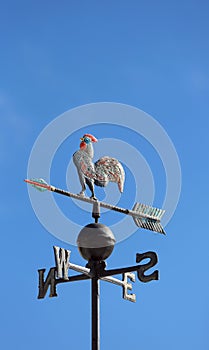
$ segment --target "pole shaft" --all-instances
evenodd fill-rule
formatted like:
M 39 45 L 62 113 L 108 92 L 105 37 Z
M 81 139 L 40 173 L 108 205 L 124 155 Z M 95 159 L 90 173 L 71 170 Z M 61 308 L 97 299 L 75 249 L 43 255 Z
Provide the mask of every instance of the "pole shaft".
M 92 291 L 92 350 L 100 350 L 100 291 L 99 280 L 97 277 L 93 277 L 91 283 L 92 289 L 91 293 Z

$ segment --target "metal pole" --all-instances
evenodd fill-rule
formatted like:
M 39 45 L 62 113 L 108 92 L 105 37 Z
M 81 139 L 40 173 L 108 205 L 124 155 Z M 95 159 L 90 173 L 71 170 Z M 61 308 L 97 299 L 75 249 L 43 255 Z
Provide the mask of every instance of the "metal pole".
M 92 291 L 92 350 L 100 350 L 100 289 L 99 280 L 97 277 L 93 277 L 91 283 L 92 289 L 91 293 Z

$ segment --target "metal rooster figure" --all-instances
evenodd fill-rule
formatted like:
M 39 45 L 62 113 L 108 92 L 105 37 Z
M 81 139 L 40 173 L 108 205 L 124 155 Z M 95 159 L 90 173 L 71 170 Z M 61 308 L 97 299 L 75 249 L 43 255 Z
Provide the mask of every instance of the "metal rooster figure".
M 74 194 L 51 185 L 41 178 L 26 179 L 25 182 L 31 185 L 40 191 L 49 191 L 53 192 L 82 201 L 93 204 L 93 213 L 95 209 L 95 215 L 98 215 L 100 206 L 126 215 L 132 216 L 136 225 L 141 228 L 165 234 L 165 232 L 160 222 L 165 210 L 136 202 L 132 210 L 118 207 L 107 203 L 98 201 L 95 196 L 94 185 L 103 187 L 107 186 L 109 182 L 116 182 L 120 192 L 123 192 L 125 177 L 125 172 L 120 162 L 116 159 L 108 156 L 104 156 L 94 163 L 93 162 L 93 158 L 94 154 L 93 145 L 97 140 L 92 134 L 86 134 L 81 138 L 80 149 L 73 154 L 73 160 L 78 172 L 79 177 L 82 188 L 80 194 Z M 88 186 L 91 192 L 91 197 L 89 198 L 85 196 L 86 185 Z M 96 217 L 92 215 L 96 219 Z
M 107 156 L 105 156 L 96 161 L 96 163 L 93 163 L 93 158 L 94 154 L 93 143 L 98 141 L 92 134 L 86 134 L 81 138 L 80 149 L 74 153 L 73 158 L 74 163 L 77 169 L 82 189 L 78 195 L 85 196 L 86 185 L 88 186 L 91 192 L 91 198 L 96 200 L 94 189 L 94 185 L 102 187 L 106 187 L 109 182 L 116 182 L 121 193 L 123 192 L 124 183 L 125 179 L 125 173 L 123 168 L 121 164 L 117 159 Z

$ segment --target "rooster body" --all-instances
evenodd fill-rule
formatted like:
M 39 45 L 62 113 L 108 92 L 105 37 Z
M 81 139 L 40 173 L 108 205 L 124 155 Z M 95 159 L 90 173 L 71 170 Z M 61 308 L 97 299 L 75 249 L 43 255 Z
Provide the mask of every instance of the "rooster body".
M 90 197 L 96 199 L 94 191 L 94 185 L 102 187 L 106 187 L 109 182 L 117 182 L 118 186 L 120 192 L 123 192 L 124 183 L 125 179 L 125 173 L 123 168 L 121 164 L 117 159 L 107 156 L 101 157 L 95 164 L 93 161 L 94 152 L 92 143 L 98 141 L 94 136 L 89 134 L 85 134 L 81 140 L 80 149 L 73 154 L 73 160 L 78 172 L 80 182 L 82 187 L 80 195 L 85 196 L 86 185 L 88 186 L 92 194 Z

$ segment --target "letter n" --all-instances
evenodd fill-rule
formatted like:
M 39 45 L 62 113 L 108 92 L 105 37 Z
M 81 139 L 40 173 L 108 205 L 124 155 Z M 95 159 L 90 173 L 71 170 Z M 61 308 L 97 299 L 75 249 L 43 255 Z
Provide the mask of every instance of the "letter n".
M 50 269 L 46 279 L 44 282 L 44 274 L 46 269 L 40 269 L 38 270 L 39 276 L 39 290 L 38 299 L 40 299 L 44 298 L 49 287 L 50 285 L 50 297 L 54 297 L 57 296 L 56 289 L 56 281 L 55 277 L 56 269 L 55 267 Z

